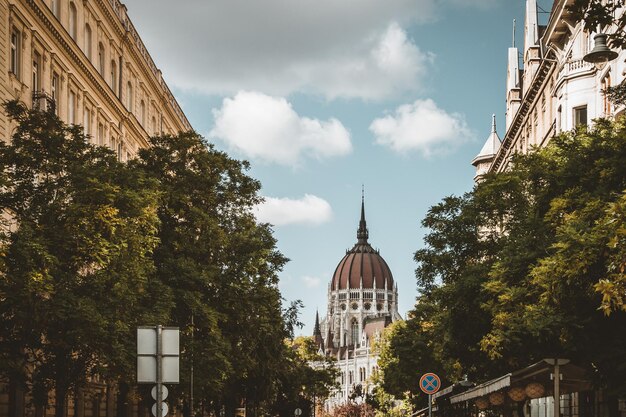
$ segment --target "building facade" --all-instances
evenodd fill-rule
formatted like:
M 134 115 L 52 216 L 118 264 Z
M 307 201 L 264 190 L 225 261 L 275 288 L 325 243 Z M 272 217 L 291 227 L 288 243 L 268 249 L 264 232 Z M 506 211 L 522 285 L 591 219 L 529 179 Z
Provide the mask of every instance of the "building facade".
M 66 123 L 82 125 L 93 144 L 107 146 L 115 152 L 120 160 L 125 161 L 134 156 L 138 150 L 148 146 L 148 136 L 190 130 L 191 126 L 165 82 L 128 16 L 126 7 L 118 0 L 0 0 L 0 102 L 17 99 L 28 106 L 54 111 Z M 88 387 L 73 393 L 68 399 L 64 413 L 69 417 L 149 416 L 148 406 L 138 401 L 136 393 L 130 392 L 126 397 L 130 401 L 120 404 L 120 388 L 95 376 L 89 378 Z M 54 391 L 49 392 L 49 406 L 44 409 L 33 406 L 30 391 L 0 378 L 0 417 L 49 416 L 54 415 Z M 7 116 L 0 116 L 0 140 L 9 140 L 13 127 Z
M 534 147 L 544 147 L 556 134 L 574 129 L 578 125 L 591 125 L 594 118 L 611 118 L 625 112 L 624 105 L 616 109 L 603 93 L 606 88 L 622 83 L 626 77 L 626 51 L 620 50 L 617 58 L 604 65 L 596 65 L 582 60 L 594 48 L 594 35 L 585 31 L 582 22 L 577 22 L 568 9 L 575 0 L 554 0 L 547 23 L 539 25 L 537 0 L 526 0 L 523 51 L 516 46 L 514 29 L 512 46 L 508 50 L 508 59 L 506 89 L 505 133 L 501 142 L 495 143 L 491 134 L 481 151 L 471 163 L 476 167 L 476 179 L 488 172 L 498 172 L 506 170 L 512 156 L 519 152 L 525 153 Z M 606 33 L 614 32 L 617 28 L 607 27 L 602 29 Z M 615 13 L 624 13 L 623 7 Z M 523 62 L 520 68 L 520 54 Z
M 364 202 L 362 199 L 359 227 L 357 231 L 357 242 L 352 249 L 348 250 L 337 266 L 328 287 L 328 311 L 321 321 L 316 315 L 314 337 L 320 353 L 337 359 L 337 366 L 340 372 L 339 382 L 341 387 L 332 397 L 326 400 L 324 406 L 327 411 L 338 405 L 346 403 L 359 385 L 362 392 L 370 392 L 373 387 L 371 377 L 377 370 L 378 355 L 372 348 L 373 343 L 380 338 L 385 327 L 394 322 L 402 319 L 398 312 L 397 295 L 397 287 L 389 267 L 378 251 L 370 245 L 365 216 Z
M 140 148 L 148 146 L 147 138 L 151 135 L 191 130 L 191 126 L 169 89 L 128 16 L 126 7 L 118 0 L 0 0 L 0 37 L 3 41 L 0 56 L 0 101 L 17 99 L 31 106 L 45 107 L 54 106 L 54 111 L 67 123 L 82 125 L 94 144 L 107 146 L 116 152 L 120 160 L 129 160 Z M 0 137 L 6 140 L 10 137 L 12 127 L 6 117 L 0 117 Z

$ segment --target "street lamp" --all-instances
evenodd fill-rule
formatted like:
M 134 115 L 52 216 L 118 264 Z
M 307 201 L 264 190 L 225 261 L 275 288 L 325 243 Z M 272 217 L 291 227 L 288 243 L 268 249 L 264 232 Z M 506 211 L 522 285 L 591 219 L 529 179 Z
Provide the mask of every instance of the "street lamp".
M 595 44 L 593 50 L 583 57 L 584 61 L 595 64 L 595 65 L 598 70 L 602 70 L 608 62 L 618 57 L 618 53 L 608 48 L 606 43 L 607 35 L 603 33 L 599 33 L 594 36 L 594 40 Z

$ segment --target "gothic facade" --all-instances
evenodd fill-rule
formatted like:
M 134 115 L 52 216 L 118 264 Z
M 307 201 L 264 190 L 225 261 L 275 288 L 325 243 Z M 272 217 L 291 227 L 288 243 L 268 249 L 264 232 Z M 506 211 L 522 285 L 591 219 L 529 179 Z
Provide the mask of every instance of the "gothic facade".
M 365 216 L 364 201 L 361 202 L 361 216 L 357 233 L 357 242 L 352 249 L 348 250 L 337 266 L 328 287 L 328 311 L 321 321 L 317 315 L 314 331 L 315 340 L 320 353 L 336 358 L 340 374 L 339 380 L 340 388 L 324 405 L 327 410 L 346 402 L 358 385 L 364 393 L 372 390 L 372 376 L 377 370 L 378 355 L 372 348 L 372 344 L 382 335 L 383 329 L 393 322 L 402 319 L 398 312 L 397 295 L 397 287 L 389 267 L 378 251 L 370 245 Z

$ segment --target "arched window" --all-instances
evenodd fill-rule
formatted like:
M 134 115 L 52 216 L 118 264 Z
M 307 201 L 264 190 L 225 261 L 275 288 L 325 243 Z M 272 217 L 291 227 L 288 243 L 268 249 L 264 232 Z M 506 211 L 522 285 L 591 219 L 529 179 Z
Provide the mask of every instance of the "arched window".
M 117 94 L 117 69 L 115 60 L 111 60 L 110 73 L 110 85 L 114 93 Z
M 60 17 L 60 0 L 52 0 L 51 5 L 51 9 L 54 15 L 57 19 Z
M 155 119 L 154 115 L 151 120 L 151 130 L 153 135 L 156 135 L 157 133 L 156 117 Z
M 104 77 L 105 73 L 105 51 L 104 47 L 102 43 L 99 43 L 98 48 L 98 69 L 101 75 Z
M 129 111 L 133 111 L 133 90 L 132 83 L 129 81 L 127 84 L 127 107 Z
M 351 325 L 351 329 L 352 341 L 353 345 L 357 345 L 359 341 L 359 327 L 357 319 L 353 319 Z
M 140 121 L 143 127 L 144 126 L 145 128 L 146 124 L 146 108 L 144 100 L 141 100 L 140 105 Z
M 74 2 L 70 2 L 69 7 L 69 32 L 71 37 L 76 41 L 77 39 L 77 10 L 75 5 Z
M 85 24 L 85 46 L 84 48 L 85 54 L 89 60 L 92 60 L 92 32 L 90 27 L 89 24 Z

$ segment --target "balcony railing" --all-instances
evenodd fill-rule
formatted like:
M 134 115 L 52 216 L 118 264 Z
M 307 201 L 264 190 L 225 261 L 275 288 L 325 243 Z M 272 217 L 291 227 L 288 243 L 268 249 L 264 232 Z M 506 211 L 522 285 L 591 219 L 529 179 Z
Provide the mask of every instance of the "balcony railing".
M 32 98 L 33 104 L 33 109 L 43 111 L 54 113 L 56 112 L 56 103 L 54 98 L 49 94 L 42 90 L 33 92 Z

